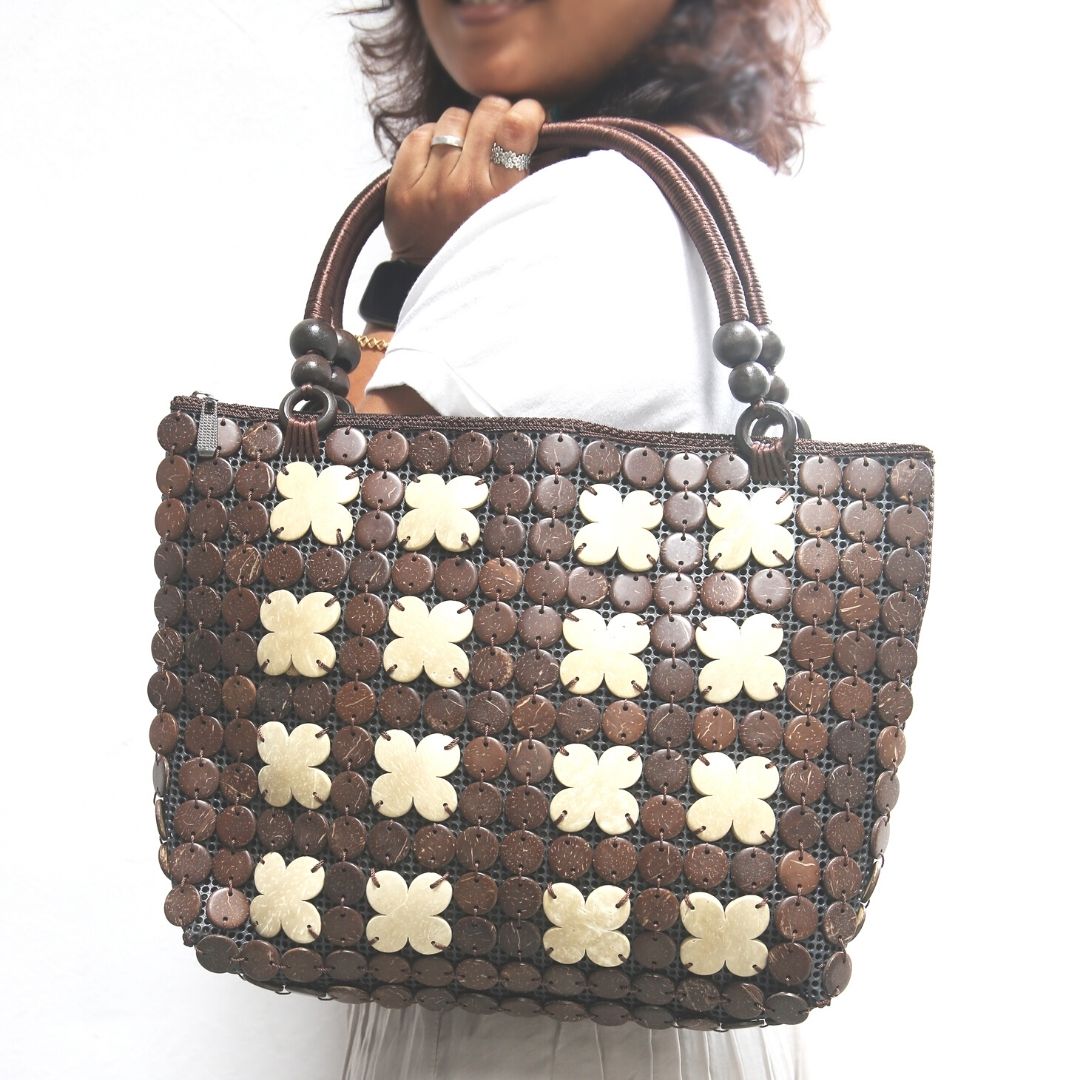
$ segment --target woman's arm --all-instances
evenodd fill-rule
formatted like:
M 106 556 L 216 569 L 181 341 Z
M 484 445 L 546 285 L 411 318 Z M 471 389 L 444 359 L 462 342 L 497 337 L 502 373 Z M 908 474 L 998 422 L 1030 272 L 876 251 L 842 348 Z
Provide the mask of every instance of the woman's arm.
M 420 415 L 433 414 L 437 412 L 423 397 L 410 387 L 402 385 L 375 390 L 369 394 L 365 393 L 365 388 L 385 353 L 378 349 L 361 349 L 360 362 L 350 378 L 349 400 L 360 413 Z M 364 327 L 363 334 L 378 337 L 386 341 L 391 341 L 394 330 L 369 324 Z

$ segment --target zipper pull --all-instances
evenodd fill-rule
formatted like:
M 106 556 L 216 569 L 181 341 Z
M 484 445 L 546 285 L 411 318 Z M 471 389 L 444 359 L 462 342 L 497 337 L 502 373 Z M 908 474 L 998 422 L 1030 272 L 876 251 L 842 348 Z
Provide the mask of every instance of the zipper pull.
M 218 448 L 217 430 L 218 426 L 217 409 L 217 400 L 210 395 L 196 392 L 192 395 L 201 400 L 201 409 L 198 421 L 196 450 L 199 458 L 214 457 Z

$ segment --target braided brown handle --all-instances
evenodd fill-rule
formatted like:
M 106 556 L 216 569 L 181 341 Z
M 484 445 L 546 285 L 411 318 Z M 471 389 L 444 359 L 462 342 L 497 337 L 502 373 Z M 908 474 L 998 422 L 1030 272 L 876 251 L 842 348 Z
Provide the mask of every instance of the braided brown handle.
M 803 421 L 779 405 L 784 384 L 770 373 L 783 348 L 767 326 L 768 319 L 758 282 L 742 235 L 723 191 L 706 165 L 682 139 L 650 122 L 619 116 L 547 123 L 541 128 L 536 154 L 562 149 L 582 150 L 611 149 L 619 151 L 645 171 L 664 194 L 702 259 L 714 296 L 720 324 L 712 345 L 719 360 L 734 369 L 729 381 L 736 398 L 749 403 L 735 432 L 737 445 L 760 477 L 777 478 L 790 462 L 796 434 L 810 435 Z M 309 293 L 304 322 L 340 329 L 349 278 L 362 248 L 383 218 L 389 169 L 370 183 L 353 201 L 337 223 L 320 259 Z M 293 432 L 299 420 L 291 409 L 309 390 L 326 399 L 317 433 L 324 434 L 334 422 L 335 398 L 327 389 L 305 385 L 290 392 L 282 402 L 282 418 L 288 427 L 287 442 L 310 453 L 318 441 L 315 431 Z M 764 442 L 752 438 L 777 422 L 783 430 L 779 438 Z M 347 400 L 339 395 L 336 402 L 348 408 Z M 768 370 L 755 362 L 759 355 Z
M 536 154 L 559 149 L 616 149 L 645 170 L 659 187 L 688 232 L 703 261 L 714 295 L 721 323 L 747 319 L 748 315 L 741 282 L 723 237 L 697 190 L 680 168 L 662 151 L 633 133 L 588 120 L 553 122 L 541 127 Z M 389 169 L 369 184 L 353 201 L 338 222 L 324 250 L 309 293 L 305 318 L 325 319 L 337 326 L 341 326 L 345 289 L 359 253 L 382 219 Z

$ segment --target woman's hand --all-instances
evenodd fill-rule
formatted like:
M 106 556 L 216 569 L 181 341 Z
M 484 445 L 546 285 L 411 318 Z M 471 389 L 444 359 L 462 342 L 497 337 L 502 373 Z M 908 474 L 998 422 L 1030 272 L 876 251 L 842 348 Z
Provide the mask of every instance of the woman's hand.
M 486 203 L 518 183 L 529 173 L 504 167 L 489 160 L 493 141 L 515 152 L 532 153 L 536 149 L 539 131 L 547 117 L 542 103 L 526 97 L 513 104 L 498 96 L 484 97 L 473 112 L 454 107 L 447 109 L 435 123 L 422 124 L 407 135 L 395 157 L 387 183 L 384 228 L 393 256 L 421 264 L 428 262 L 465 220 Z M 431 144 L 434 135 L 454 135 L 465 139 L 463 148 Z

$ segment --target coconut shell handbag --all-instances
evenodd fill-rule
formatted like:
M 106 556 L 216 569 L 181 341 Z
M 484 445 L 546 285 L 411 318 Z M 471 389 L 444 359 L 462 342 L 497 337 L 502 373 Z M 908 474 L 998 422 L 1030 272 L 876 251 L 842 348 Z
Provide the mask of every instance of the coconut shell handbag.
M 359 349 L 342 325 L 346 283 L 359 252 L 381 220 L 388 172 L 369 184 L 336 225 L 292 341 L 294 386 L 277 408 L 226 403 L 204 392 L 176 396 L 159 426 L 154 671 L 147 684 L 165 914 L 204 967 L 283 993 L 299 991 L 334 1000 L 622 1024 L 709 1029 L 800 1022 L 847 987 L 850 952 L 877 880 L 898 795 L 917 644 L 930 578 L 933 454 L 921 445 L 815 441 L 773 371 L 782 354 L 740 233 L 716 178 L 684 142 L 649 122 L 610 118 L 546 124 L 537 151 L 617 149 L 650 174 L 693 239 L 717 298 L 715 351 L 744 410 L 733 435 L 620 430 L 574 418 L 357 415 L 345 397 Z

